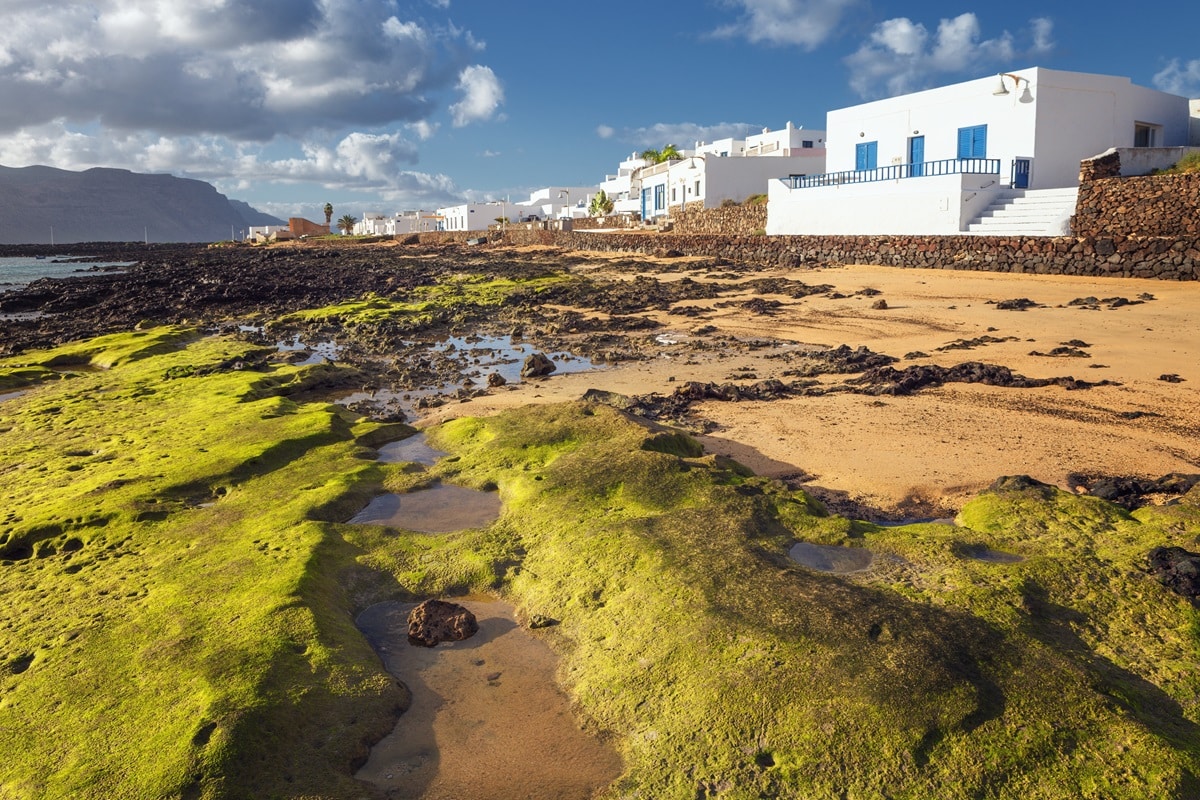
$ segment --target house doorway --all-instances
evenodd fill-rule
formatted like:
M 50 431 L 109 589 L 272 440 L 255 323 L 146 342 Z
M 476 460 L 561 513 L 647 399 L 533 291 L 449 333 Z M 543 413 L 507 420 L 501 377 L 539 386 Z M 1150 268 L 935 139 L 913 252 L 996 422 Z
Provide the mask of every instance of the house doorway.
M 1028 189 L 1031 170 L 1031 159 L 1027 158 L 1014 158 L 1012 165 L 1011 183 L 1013 189 Z
M 908 138 L 908 153 L 909 173 L 909 177 L 919 177 L 924 175 L 924 135 L 919 135 Z

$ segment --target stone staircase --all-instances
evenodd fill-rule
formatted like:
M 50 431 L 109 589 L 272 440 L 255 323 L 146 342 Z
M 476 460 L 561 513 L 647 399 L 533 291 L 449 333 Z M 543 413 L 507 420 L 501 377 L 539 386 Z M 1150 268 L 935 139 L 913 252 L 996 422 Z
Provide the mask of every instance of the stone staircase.
M 1016 235 L 1035 236 L 1053 236 L 1070 234 L 1070 217 L 1074 214 L 1078 192 L 1078 187 L 1032 190 L 1005 188 L 981 215 L 968 226 L 968 234 L 1010 236 Z

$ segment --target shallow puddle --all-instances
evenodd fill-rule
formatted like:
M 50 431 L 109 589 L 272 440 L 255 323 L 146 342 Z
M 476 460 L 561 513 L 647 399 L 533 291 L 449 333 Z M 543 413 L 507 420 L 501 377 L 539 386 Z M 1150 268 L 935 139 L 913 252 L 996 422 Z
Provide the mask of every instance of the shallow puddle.
M 520 373 L 525 359 L 538 350 L 531 344 L 514 342 L 512 336 L 494 336 L 451 337 L 435 345 L 434 349 L 444 353 L 459 353 L 475 370 L 501 374 L 509 384 L 521 381 Z M 563 351 L 544 353 L 555 365 L 554 375 L 586 371 L 597 367 L 590 359 Z M 477 383 L 486 384 L 486 374 Z
M 864 548 L 855 548 L 831 545 L 823 545 L 804 542 L 797 542 L 789 551 L 789 555 L 793 560 L 802 565 L 819 571 L 840 574 L 844 574 L 867 569 L 873 561 L 873 552 Z
M 0 393 L 0 402 L 16 399 L 28 393 L 28 390 L 20 390 L 3 393 Z
M 275 345 L 279 352 L 309 352 L 308 358 L 295 363 L 299 366 L 304 366 L 322 363 L 327 360 L 332 362 L 337 360 L 342 348 L 331 341 L 325 341 L 310 345 L 301 341 L 298 334 L 291 342 L 283 341 L 277 341 Z
M 536 634 L 517 625 L 511 605 L 499 601 L 457 600 L 475 614 L 481 629 L 473 638 L 429 648 L 410 645 L 407 640 L 407 615 L 415 604 L 381 603 L 365 609 L 355 622 L 381 658 L 386 669 L 412 691 L 412 705 L 399 719 L 393 732 L 378 743 L 355 778 L 374 784 L 394 800 L 461 800 L 472 797 L 493 800 L 586 800 L 617 778 L 623 767 L 615 750 L 579 728 L 568 699 L 555 684 L 556 655 Z
M 336 402 L 349 406 L 359 403 L 370 403 L 382 407 L 394 407 L 409 417 L 418 416 L 429 401 L 439 405 L 466 390 L 468 392 L 486 390 L 490 376 L 497 373 L 507 385 L 522 383 L 521 370 L 527 357 L 538 351 L 532 344 L 514 342 L 511 336 L 470 336 L 448 338 L 429 345 L 429 349 L 450 368 L 439 372 L 442 377 L 426 385 L 362 390 L 338 397 Z M 564 351 L 543 352 L 556 367 L 551 376 L 594 370 L 603 368 L 587 358 Z
M 442 533 L 471 528 L 484 527 L 498 518 L 501 510 L 501 502 L 496 492 L 484 492 L 448 484 L 437 484 L 431 488 L 404 494 L 386 494 L 376 497 L 361 511 L 348 521 L 353 524 L 373 524 L 431 533 Z
M 431 466 L 438 460 L 448 454 L 443 451 L 437 450 L 427 444 L 425 434 L 419 433 L 401 440 L 384 445 L 378 449 L 378 461 L 385 463 L 396 463 L 407 462 L 419 464 L 425 466 Z

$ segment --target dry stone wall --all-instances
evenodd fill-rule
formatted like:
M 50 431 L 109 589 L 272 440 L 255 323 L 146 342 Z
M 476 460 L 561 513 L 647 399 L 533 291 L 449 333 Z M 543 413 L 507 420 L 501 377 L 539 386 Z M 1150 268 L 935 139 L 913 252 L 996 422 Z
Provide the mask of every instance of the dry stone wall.
M 848 264 L 1102 277 L 1137 277 L 1170 280 L 1200 280 L 1200 236 L 1000 237 L 968 236 L 729 236 L 658 233 L 507 231 L 503 241 L 510 245 L 550 244 L 569 249 L 644 253 L 659 256 L 680 255 L 719 258 L 734 263 L 769 266 L 810 267 Z
M 766 205 L 756 205 L 685 211 L 673 232 L 576 230 L 566 231 L 508 229 L 501 235 L 507 245 L 545 245 L 579 250 L 631 252 L 660 256 L 700 256 L 751 265 L 797 267 L 850 264 L 1101 277 L 1133 277 L 1172 280 L 1200 280 L 1200 174 L 1114 178 L 1097 177 L 1120 166 L 1103 157 L 1094 160 L 1087 179 L 1082 181 L 1072 237 L 1011 236 L 765 236 L 752 233 L 765 227 Z M 474 234 L 430 234 L 420 234 L 420 242 L 463 241 Z M 501 238 L 495 231 L 487 237 L 493 242 Z
M 1104 178 L 1081 182 L 1072 231 L 1076 236 L 1093 237 L 1168 236 L 1200 236 L 1200 174 L 1180 174 L 1134 177 Z
M 762 203 L 725 206 L 708 209 L 692 206 L 676 219 L 675 231 L 682 234 L 704 234 L 729 236 L 748 235 L 765 230 L 767 219 L 767 205 Z

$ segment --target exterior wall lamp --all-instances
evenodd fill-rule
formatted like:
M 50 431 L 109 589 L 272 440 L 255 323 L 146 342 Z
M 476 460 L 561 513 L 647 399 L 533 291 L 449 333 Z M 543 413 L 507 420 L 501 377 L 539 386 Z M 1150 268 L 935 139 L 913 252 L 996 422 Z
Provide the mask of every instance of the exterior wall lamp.
M 1029 80 L 1025 78 L 1011 73 L 998 73 L 999 80 L 998 87 L 993 93 L 994 96 L 1004 96 L 1010 93 L 1004 82 L 1005 77 L 1011 78 L 1014 83 L 1014 89 L 1019 88 L 1021 80 L 1025 80 L 1028 89 Z

